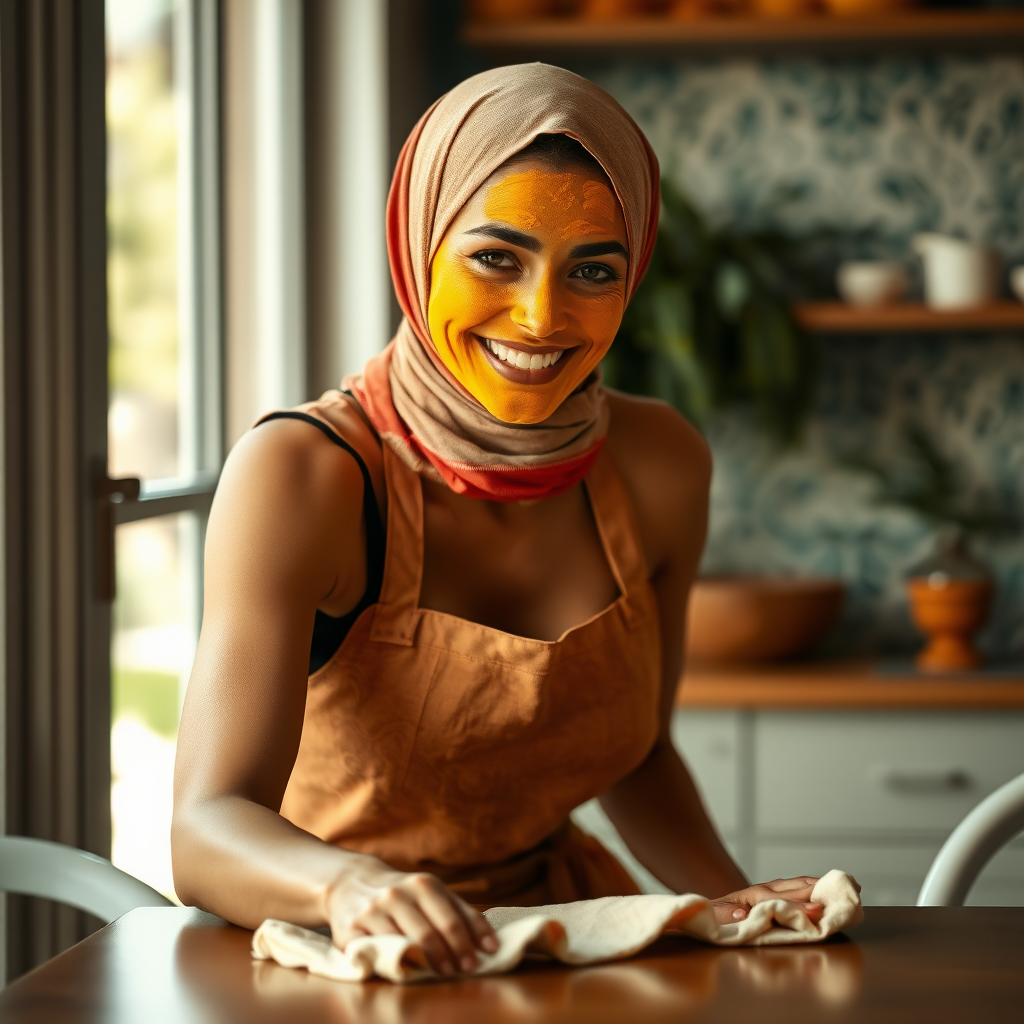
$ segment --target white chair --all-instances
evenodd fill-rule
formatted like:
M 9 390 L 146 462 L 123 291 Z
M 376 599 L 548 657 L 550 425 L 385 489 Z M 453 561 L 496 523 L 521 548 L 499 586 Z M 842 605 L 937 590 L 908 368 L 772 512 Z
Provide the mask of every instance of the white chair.
M 54 900 L 87 912 L 108 923 L 136 908 L 174 906 L 164 896 L 135 877 L 117 868 L 108 860 L 75 848 L 39 839 L 15 836 L 0 836 L 0 891 L 15 893 Z
M 973 809 L 953 831 L 933 861 L 917 899 L 917 906 L 961 906 L 979 874 L 996 852 L 1024 829 L 1024 773 L 999 788 Z

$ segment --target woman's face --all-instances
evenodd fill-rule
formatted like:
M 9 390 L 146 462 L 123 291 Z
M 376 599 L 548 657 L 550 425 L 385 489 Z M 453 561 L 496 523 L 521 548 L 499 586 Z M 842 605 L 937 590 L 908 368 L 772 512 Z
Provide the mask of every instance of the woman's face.
M 463 387 L 497 418 L 508 423 L 535 423 L 545 420 L 585 380 L 607 352 L 617 332 L 625 306 L 625 283 L 628 259 L 627 238 L 621 207 L 606 179 L 584 168 L 555 169 L 543 163 L 522 161 L 495 172 L 463 207 L 443 238 L 431 264 L 428 320 L 431 338 L 443 362 Z

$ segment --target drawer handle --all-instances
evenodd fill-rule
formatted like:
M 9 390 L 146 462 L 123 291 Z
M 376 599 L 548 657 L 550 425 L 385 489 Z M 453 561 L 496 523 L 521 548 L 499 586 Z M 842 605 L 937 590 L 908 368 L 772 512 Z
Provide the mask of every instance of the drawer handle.
M 931 770 L 886 769 L 881 776 L 881 781 L 886 788 L 902 793 L 939 793 L 963 791 L 972 787 L 972 781 L 969 774 L 961 769 Z

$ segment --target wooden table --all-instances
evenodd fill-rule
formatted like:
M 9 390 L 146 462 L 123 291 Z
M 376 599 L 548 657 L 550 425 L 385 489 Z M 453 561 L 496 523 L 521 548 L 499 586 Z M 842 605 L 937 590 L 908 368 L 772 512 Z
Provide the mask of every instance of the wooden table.
M 822 945 L 787 948 L 715 949 L 684 939 L 664 939 L 633 960 L 577 970 L 538 962 L 502 977 L 410 986 L 336 983 L 249 958 L 250 934 L 194 909 L 137 909 L 0 992 L 0 1018 L 7 1024 L 87 1022 L 158 1024 L 165 1022 L 301 1022 L 343 1024 L 470 1024 L 516 1022 L 659 1022 L 663 1021 L 838 1022 L 1024 1021 L 1024 908 L 868 908 L 865 924 Z

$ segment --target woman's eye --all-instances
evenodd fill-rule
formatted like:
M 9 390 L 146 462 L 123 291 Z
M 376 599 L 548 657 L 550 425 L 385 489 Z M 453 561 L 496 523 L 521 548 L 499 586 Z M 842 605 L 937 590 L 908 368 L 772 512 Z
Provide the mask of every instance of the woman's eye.
M 602 283 L 617 280 L 617 275 L 608 267 L 601 264 L 586 264 L 576 269 L 571 275 L 588 282 L 597 283 Z
M 516 264 L 508 253 L 500 251 L 484 251 L 475 254 L 473 258 L 477 261 L 490 268 L 503 269 L 515 268 Z

